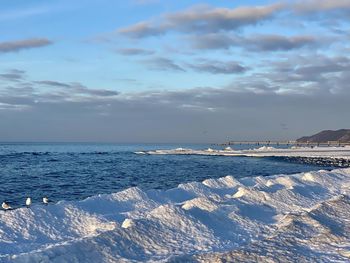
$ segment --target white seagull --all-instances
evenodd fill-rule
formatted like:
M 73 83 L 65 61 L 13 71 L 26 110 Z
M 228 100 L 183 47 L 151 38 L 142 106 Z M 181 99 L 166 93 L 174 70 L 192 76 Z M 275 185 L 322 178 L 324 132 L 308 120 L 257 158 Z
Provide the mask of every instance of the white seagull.
M 2 208 L 5 210 L 7 210 L 11 209 L 11 206 L 5 202 L 2 203 Z
M 47 197 L 43 197 L 43 199 L 42 200 L 45 205 L 46 205 L 50 202 L 49 201 Z
M 32 202 L 31 198 L 29 196 L 26 200 L 26 206 L 29 207 L 31 206 Z

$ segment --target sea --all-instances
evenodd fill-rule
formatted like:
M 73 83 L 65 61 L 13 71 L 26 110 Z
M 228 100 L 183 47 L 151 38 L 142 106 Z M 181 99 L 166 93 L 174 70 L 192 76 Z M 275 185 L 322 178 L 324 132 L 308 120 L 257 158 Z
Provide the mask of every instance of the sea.
M 48 197 L 51 202 L 57 202 L 63 200 L 72 201 L 81 200 L 93 195 L 114 193 L 132 187 L 138 187 L 145 190 L 152 189 L 168 189 L 176 187 L 180 184 L 195 181 L 202 181 L 208 178 L 216 178 L 231 175 L 237 178 L 274 175 L 279 174 L 290 174 L 321 169 L 332 170 L 333 166 L 322 166 L 288 161 L 284 159 L 218 156 L 180 155 L 145 155 L 135 154 L 135 152 L 162 149 L 186 148 L 197 149 L 205 149 L 209 147 L 216 149 L 222 149 L 223 147 L 206 144 L 118 144 L 96 143 L 0 143 L 0 202 L 6 201 L 14 208 L 25 206 L 25 199 L 30 196 L 34 203 L 41 203 L 42 197 Z M 233 149 L 245 149 L 252 148 L 252 145 L 236 145 Z

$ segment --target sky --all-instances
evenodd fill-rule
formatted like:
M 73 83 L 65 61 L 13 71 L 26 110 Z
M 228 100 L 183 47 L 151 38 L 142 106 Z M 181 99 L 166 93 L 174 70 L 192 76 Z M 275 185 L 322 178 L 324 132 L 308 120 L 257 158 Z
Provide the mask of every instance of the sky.
M 300 0 L 293 1 L 213 0 L 207 1 L 185 0 L 170 1 L 160 0 L 86 0 L 82 1 L 54 0 L 0 0 L 0 141 L 7 142 L 25 141 L 30 142 L 191 142 L 195 143 L 206 142 L 216 143 L 232 140 L 291 140 L 326 129 L 349 128 L 350 96 L 350 0 Z

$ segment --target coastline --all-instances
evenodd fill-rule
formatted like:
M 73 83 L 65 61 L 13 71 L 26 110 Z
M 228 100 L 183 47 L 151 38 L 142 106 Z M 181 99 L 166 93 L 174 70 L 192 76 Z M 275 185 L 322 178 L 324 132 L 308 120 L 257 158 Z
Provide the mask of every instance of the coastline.
M 230 147 L 228 147 L 222 150 L 218 150 L 209 148 L 204 150 L 197 150 L 181 148 L 166 150 L 158 150 L 142 152 L 135 152 L 135 154 L 165 155 L 196 155 L 219 156 L 244 157 L 272 157 L 298 160 L 302 162 L 304 161 L 309 162 L 313 160 L 315 164 L 322 164 L 322 162 L 336 166 L 343 167 L 350 167 L 350 146 L 340 147 L 293 147 L 284 149 L 264 146 L 259 148 L 243 150 L 235 150 Z

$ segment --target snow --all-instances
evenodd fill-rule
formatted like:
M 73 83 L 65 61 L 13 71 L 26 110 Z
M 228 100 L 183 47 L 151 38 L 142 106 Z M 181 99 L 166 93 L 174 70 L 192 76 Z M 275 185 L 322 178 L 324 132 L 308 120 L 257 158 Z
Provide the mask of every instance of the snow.
M 231 176 L 221 178 L 183 184 L 167 191 L 155 190 L 143 191 L 138 188 L 130 188 L 114 194 L 94 196 L 82 201 L 72 202 L 64 201 L 50 205 L 33 205 L 29 208 L 24 208 L 0 212 L 0 262 L 193 262 L 254 262 L 258 261 L 269 262 L 330 262 L 348 262 L 350 258 L 350 168 L 327 171 L 321 171 L 296 174 L 236 179 Z
M 155 154 L 162 155 L 166 154 L 199 155 L 208 155 L 231 156 L 236 156 L 259 157 L 292 157 L 315 158 L 338 158 L 346 160 L 350 160 L 350 146 L 340 147 L 298 147 L 294 146 L 290 148 L 284 149 L 280 149 L 272 147 L 267 146 L 263 146 L 257 149 L 241 150 L 229 150 L 226 148 L 223 150 L 218 150 L 210 149 L 204 150 L 182 149 L 180 152 L 178 149 L 162 150 L 143 152 L 145 154 Z

